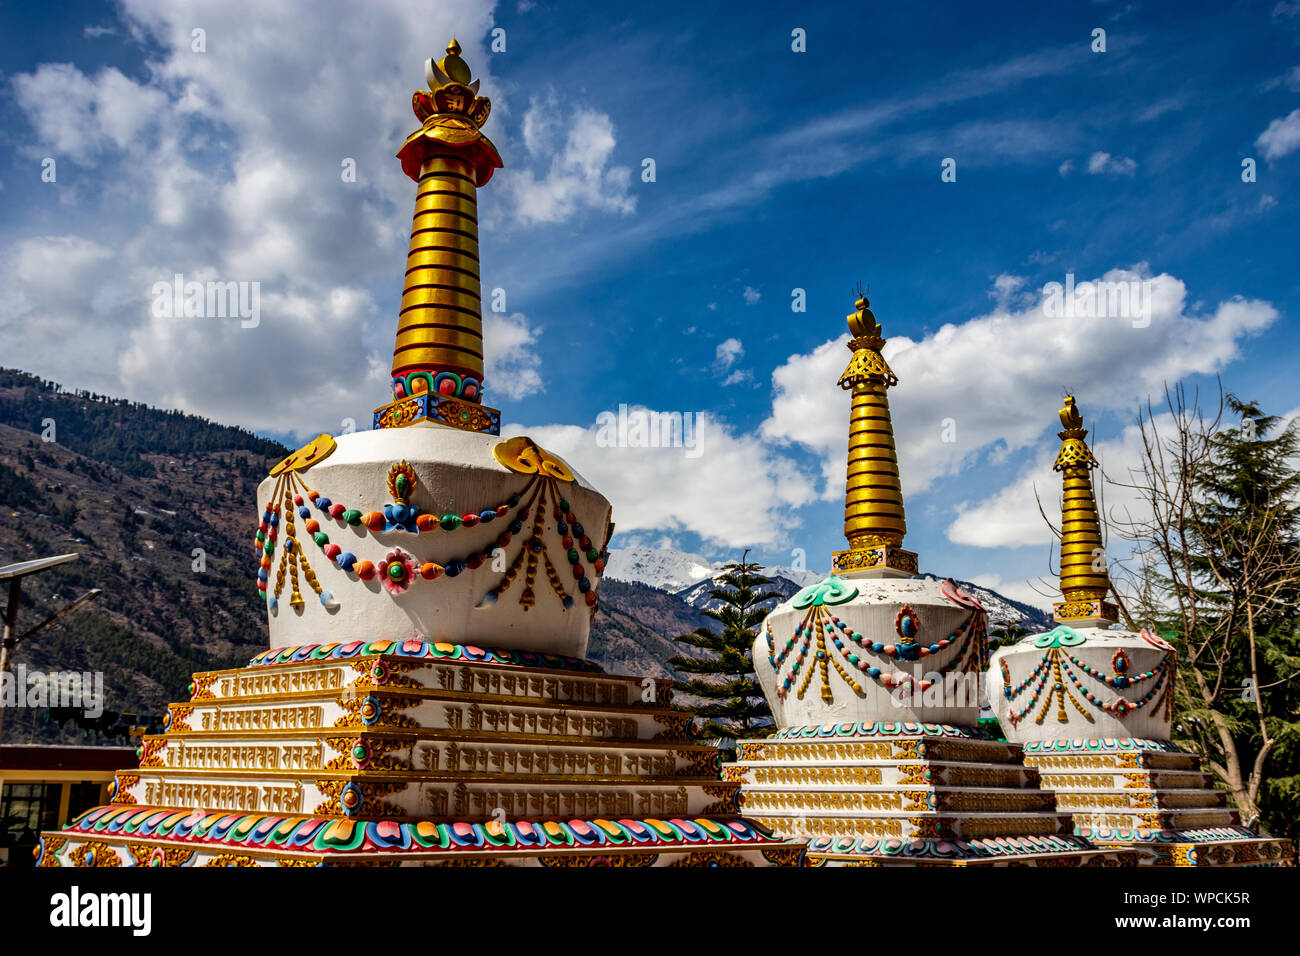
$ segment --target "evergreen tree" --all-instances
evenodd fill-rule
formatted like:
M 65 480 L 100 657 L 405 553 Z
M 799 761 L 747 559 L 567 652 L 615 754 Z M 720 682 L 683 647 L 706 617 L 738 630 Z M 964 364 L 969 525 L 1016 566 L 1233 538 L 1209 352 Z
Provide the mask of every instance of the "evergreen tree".
M 1259 821 L 1275 834 L 1295 836 L 1300 808 L 1300 475 L 1295 463 L 1300 447 L 1296 423 L 1286 426 L 1253 403 L 1226 395 L 1221 416 L 1207 425 L 1178 388 L 1167 397 L 1172 423 L 1163 437 L 1149 412 L 1141 424 L 1145 448 L 1140 480 L 1135 485 L 1152 516 L 1129 527 L 1144 569 L 1135 599 L 1142 616 L 1173 642 L 1177 650 L 1175 740 L 1203 754 L 1248 825 Z
M 752 650 L 758 627 L 770 610 L 769 602 L 783 600 L 783 594 L 765 589 L 773 582 L 761 574 L 762 566 L 747 561 L 747 550 L 740 561 L 725 565 L 709 595 L 722 603 L 717 609 L 705 608 L 698 613 L 722 625 L 718 634 L 705 625 L 675 639 L 679 643 L 706 651 L 705 657 L 673 656 L 668 662 L 677 672 L 693 675 L 689 680 L 673 682 L 678 691 L 709 701 L 701 706 L 688 708 L 707 721 L 701 732 L 703 736 L 730 737 L 752 737 L 766 735 L 772 723 L 771 712 L 755 677 Z
M 1257 809 L 1267 830 L 1294 837 L 1300 804 L 1300 681 L 1293 679 L 1300 670 L 1300 580 L 1295 576 L 1300 547 L 1300 442 L 1295 421 L 1281 429 L 1279 417 L 1263 413 L 1258 404 L 1227 395 L 1226 406 L 1241 425 L 1219 428 L 1210 438 L 1212 454 L 1194 478 L 1203 498 L 1188 559 L 1205 582 L 1205 627 L 1219 627 L 1230 636 L 1213 663 L 1189 662 L 1233 692 L 1220 695 L 1213 708 L 1225 718 L 1247 782 L 1257 774 L 1260 779 L 1255 800 L 1236 800 L 1249 817 Z M 1196 734 L 1211 753 L 1222 748 Z M 1185 713 L 1193 714 L 1206 706 L 1202 695 L 1198 707 Z M 1252 600 L 1252 592 L 1268 597 Z

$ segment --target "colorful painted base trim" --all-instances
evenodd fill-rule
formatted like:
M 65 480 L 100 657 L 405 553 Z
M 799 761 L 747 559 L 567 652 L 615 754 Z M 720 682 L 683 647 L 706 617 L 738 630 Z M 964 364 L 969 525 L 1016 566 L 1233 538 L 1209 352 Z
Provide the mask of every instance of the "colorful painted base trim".
M 1112 828 L 1106 827 L 1081 828 L 1076 830 L 1076 834 L 1092 842 L 1123 843 L 1181 843 L 1185 842 L 1202 843 L 1237 840 L 1261 839 L 1260 834 L 1241 826 L 1185 829 Z
M 1131 849 L 1136 851 L 1139 866 L 1197 867 L 1291 867 L 1295 866 L 1290 840 L 1256 836 L 1250 839 L 1217 840 L 1204 842 L 1181 842 L 1156 844 L 1124 842 L 1098 843 L 1101 847 Z
M 118 835 L 234 849 L 264 849 L 324 853 L 419 853 L 487 850 L 615 848 L 666 849 L 696 845 L 714 848 L 789 845 L 756 825 L 741 819 L 718 819 L 522 821 L 503 823 L 455 823 L 376 821 L 360 822 L 332 819 L 181 810 L 133 806 L 103 806 L 90 811 L 60 831 L 60 837 Z
M 1179 753 L 1186 753 L 1170 741 L 1136 738 L 1094 738 L 1090 739 L 1076 738 L 1024 742 L 1023 747 L 1024 754 L 1043 753 L 1088 753 L 1137 750 Z
M 939 737 L 990 740 L 999 739 L 983 729 L 945 724 L 882 721 L 871 723 L 851 723 L 784 727 L 766 739 L 801 739 L 859 737 L 933 736 Z
M 477 664 L 487 664 L 604 673 L 599 665 L 583 659 L 538 652 L 518 651 L 439 642 L 378 640 L 272 648 L 253 657 L 247 666 L 256 667 L 378 655 L 386 655 L 412 659 L 454 660 Z
M 1083 851 L 1095 851 L 1095 847 L 1079 836 L 1055 835 L 981 839 L 972 841 L 916 840 L 889 838 L 822 837 L 811 840 L 808 845 L 808 855 L 858 855 L 877 856 L 906 860 L 959 860 L 1000 858 L 1014 856 L 1069 853 Z

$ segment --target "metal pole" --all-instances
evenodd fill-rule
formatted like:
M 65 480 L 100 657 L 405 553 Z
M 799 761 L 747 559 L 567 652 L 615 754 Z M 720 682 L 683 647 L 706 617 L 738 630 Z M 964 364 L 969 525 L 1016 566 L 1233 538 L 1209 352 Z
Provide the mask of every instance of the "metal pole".
M 21 575 L 12 579 L 10 583 L 8 603 L 6 609 L 2 641 L 0 639 L 0 681 L 10 672 L 13 652 L 18 640 L 16 630 L 22 579 Z M 3 738 L 6 709 L 0 700 L 0 742 Z

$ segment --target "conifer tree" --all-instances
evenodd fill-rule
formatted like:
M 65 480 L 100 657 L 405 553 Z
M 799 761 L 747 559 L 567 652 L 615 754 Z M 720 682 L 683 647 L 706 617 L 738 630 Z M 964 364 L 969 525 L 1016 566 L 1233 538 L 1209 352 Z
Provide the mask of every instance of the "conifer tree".
M 1211 454 L 1195 477 L 1204 499 L 1196 519 L 1188 561 L 1207 583 L 1203 591 L 1206 628 L 1220 627 L 1231 637 L 1212 666 L 1191 662 L 1233 692 L 1221 695 L 1215 708 L 1223 717 L 1218 734 L 1195 733 L 1210 752 L 1223 751 L 1221 736 L 1225 725 L 1239 756 L 1242 791 L 1234 794 L 1248 818 L 1259 812 L 1267 829 L 1290 836 L 1297 835 L 1296 819 L 1300 804 L 1300 682 L 1294 679 L 1300 669 L 1300 471 L 1296 465 L 1300 444 L 1296 421 L 1280 429 L 1280 418 L 1264 413 L 1257 403 L 1226 396 L 1232 424 L 1214 431 L 1210 440 Z M 1193 714 L 1205 708 L 1204 694 L 1194 694 L 1191 701 Z M 1201 719 L 1194 726 L 1207 730 L 1214 722 Z
M 762 566 L 748 561 L 747 550 L 740 561 L 725 565 L 709 593 L 722 606 L 702 609 L 699 614 L 722 625 L 719 633 L 703 625 L 691 633 L 676 638 L 676 642 L 706 651 L 704 657 L 674 656 L 667 661 L 677 672 L 692 675 L 689 680 L 673 682 L 678 691 L 708 701 L 705 705 L 688 707 L 707 721 L 700 733 L 706 737 L 752 737 L 765 735 L 770 729 L 773 717 L 754 674 L 752 648 L 759 626 L 771 608 L 771 602 L 784 599 L 779 592 L 767 590 L 772 581 L 761 574 Z
M 1300 471 L 1295 464 L 1300 445 L 1295 422 L 1282 429 L 1279 418 L 1263 413 L 1257 404 L 1227 396 L 1213 421 L 1206 421 L 1179 386 L 1167 393 L 1168 424 L 1158 423 L 1149 406 L 1141 417 L 1142 458 L 1131 487 L 1137 491 L 1147 516 L 1119 523 L 1135 544 L 1134 559 L 1141 564 L 1134 603 L 1142 620 L 1158 628 L 1177 647 L 1177 711 L 1173 732 L 1176 740 L 1204 754 L 1248 826 L 1263 818 L 1264 827 L 1282 835 L 1294 835 L 1300 812 L 1300 562 Z

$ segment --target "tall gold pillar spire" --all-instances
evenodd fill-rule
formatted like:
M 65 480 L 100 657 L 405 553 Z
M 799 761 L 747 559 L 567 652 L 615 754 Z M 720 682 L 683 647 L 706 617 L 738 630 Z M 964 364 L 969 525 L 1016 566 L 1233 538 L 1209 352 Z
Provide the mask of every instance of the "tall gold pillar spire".
M 474 80 L 454 38 L 441 61 L 427 60 L 425 68 L 430 90 L 416 90 L 411 104 L 423 127 L 408 137 L 397 154 L 404 172 L 418 183 L 392 367 L 392 403 L 376 410 L 374 428 L 397 427 L 425 419 L 477 431 L 499 433 L 499 412 L 481 405 L 484 363 L 476 192 L 502 164 L 495 147 L 480 130 L 490 111 L 490 100 L 477 95 L 479 80 Z
M 900 547 L 907 530 L 887 391 L 899 380 L 881 354 L 885 339 L 865 296 L 860 296 L 847 320 L 852 337 L 848 344 L 852 357 L 838 384 L 852 393 L 846 487 L 845 533 L 850 549 L 832 554 L 832 572 L 845 572 L 874 570 L 884 574 L 916 574 L 917 555 Z
M 1059 433 L 1062 443 L 1053 467 L 1063 475 L 1060 574 L 1060 586 L 1064 601 L 1054 606 L 1054 616 L 1057 621 L 1084 624 L 1092 622 L 1102 625 L 1118 620 L 1118 607 L 1106 602 L 1111 586 L 1106 568 L 1100 523 L 1090 473 L 1097 463 L 1085 440 L 1087 433 L 1073 396 L 1067 396 L 1059 415 L 1063 430 Z

